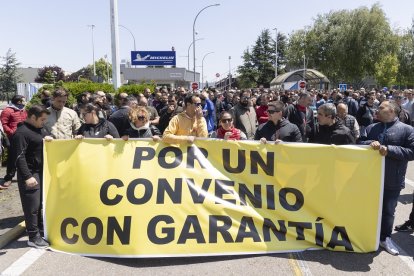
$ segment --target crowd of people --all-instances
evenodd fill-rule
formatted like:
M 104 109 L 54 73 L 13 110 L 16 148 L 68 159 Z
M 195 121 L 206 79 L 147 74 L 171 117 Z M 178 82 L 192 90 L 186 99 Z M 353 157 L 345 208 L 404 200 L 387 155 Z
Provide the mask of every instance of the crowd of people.
M 41 92 L 41 105 L 32 105 L 26 112 L 24 96 L 16 95 L 0 117 L 6 137 L 11 141 L 6 174 L 1 182 L 0 189 L 7 189 L 17 169 L 17 177 L 30 245 L 36 247 L 45 247 L 49 245 L 42 237 L 41 212 L 42 140 L 95 138 L 116 139 L 149 138 L 171 144 L 193 143 L 197 138 L 211 138 L 229 140 L 255 140 L 265 143 L 293 142 L 344 145 L 353 144 L 369 145 L 385 158 L 385 177 L 380 244 L 391 254 L 398 255 L 398 249 L 390 239 L 398 197 L 405 184 L 404 180 L 408 162 L 414 159 L 414 98 L 412 90 L 396 91 L 371 90 L 366 92 L 364 88 L 356 90 L 339 91 L 335 89 L 328 91 L 320 91 L 313 89 L 306 91 L 277 91 L 263 88 L 221 91 L 214 89 L 206 89 L 199 92 L 189 91 L 182 86 L 175 89 L 162 88 L 152 91 L 148 88 L 139 95 L 118 94 L 114 97 L 102 91 L 84 92 L 78 96 L 77 103 L 72 106 L 67 106 L 68 92 L 61 87 L 52 92 L 46 90 Z M 406 224 L 396 226 L 397 231 L 414 230 L 414 210 Z

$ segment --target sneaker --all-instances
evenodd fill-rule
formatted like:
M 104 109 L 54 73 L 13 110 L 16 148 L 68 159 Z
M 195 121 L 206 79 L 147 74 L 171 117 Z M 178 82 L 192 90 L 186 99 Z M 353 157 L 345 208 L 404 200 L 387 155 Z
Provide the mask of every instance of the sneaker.
M 389 253 L 393 255 L 397 255 L 399 254 L 399 250 L 398 249 L 390 237 L 386 237 L 385 241 L 380 241 L 380 246 L 383 248 Z
M 395 226 L 395 231 L 404 232 L 414 231 L 414 223 L 410 220 L 408 220 L 403 224 Z
M 3 190 L 8 189 L 11 184 L 11 180 L 9 181 L 4 181 L 4 179 L 0 180 L 0 190 Z
M 38 235 L 33 238 L 29 238 L 28 242 L 28 246 L 38 248 L 45 248 L 49 247 L 49 243 L 43 239 L 40 235 Z

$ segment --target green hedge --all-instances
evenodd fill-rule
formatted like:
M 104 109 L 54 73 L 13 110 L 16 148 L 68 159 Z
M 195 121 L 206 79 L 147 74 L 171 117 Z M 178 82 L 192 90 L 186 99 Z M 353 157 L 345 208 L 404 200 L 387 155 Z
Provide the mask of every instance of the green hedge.
M 149 84 L 133 84 L 125 85 L 121 86 L 118 90 L 118 93 L 126 93 L 130 95 L 137 95 L 143 93 L 146 88 L 150 88 L 152 92 L 153 91 L 154 91 L 156 86 L 155 83 L 151 83 Z
M 145 88 L 150 88 L 153 92 L 156 86 L 155 83 L 144 84 L 136 84 L 122 85 L 116 92 L 112 84 L 102 83 L 95 83 L 90 81 L 72 82 L 64 82 L 60 81 L 53 85 L 49 84 L 45 85 L 40 88 L 38 93 L 35 94 L 28 105 L 29 108 L 31 104 L 41 104 L 40 95 L 41 92 L 46 89 L 52 92 L 58 87 L 62 87 L 66 89 L 69 93 L 67 105 L 72 106 L 76 103 L 76 99 L 78 95 L 82 93 L 87 91 L 92 93 L 98 91 L 102 91 L 113 94 L 124 93 L 130 94 L 137 95 L 144 92 Z

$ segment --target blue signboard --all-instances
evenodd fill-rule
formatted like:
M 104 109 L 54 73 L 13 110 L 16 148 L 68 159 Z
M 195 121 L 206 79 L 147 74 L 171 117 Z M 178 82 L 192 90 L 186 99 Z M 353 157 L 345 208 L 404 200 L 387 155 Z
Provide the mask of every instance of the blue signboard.
M 339 88 L 341 92 L 345 92 L 347 89 L 347 84 L 339 84 Z
M 134 65 L 157 66 L 175 66 L 176 64 L 176 52 L 174 51 L 132 51 L 131 54 L 131 64 Z

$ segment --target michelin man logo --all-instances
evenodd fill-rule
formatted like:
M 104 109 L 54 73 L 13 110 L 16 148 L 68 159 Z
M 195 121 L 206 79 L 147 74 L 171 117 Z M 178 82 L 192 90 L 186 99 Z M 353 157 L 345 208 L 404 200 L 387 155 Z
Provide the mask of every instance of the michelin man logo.
M 147 55 L 143 57 L 142 58 L 140 54 L 137 54 L 135 59 L 133 60 L 136 61 L 142 61 L 147 60 L 150 56 L 151 55 Z

